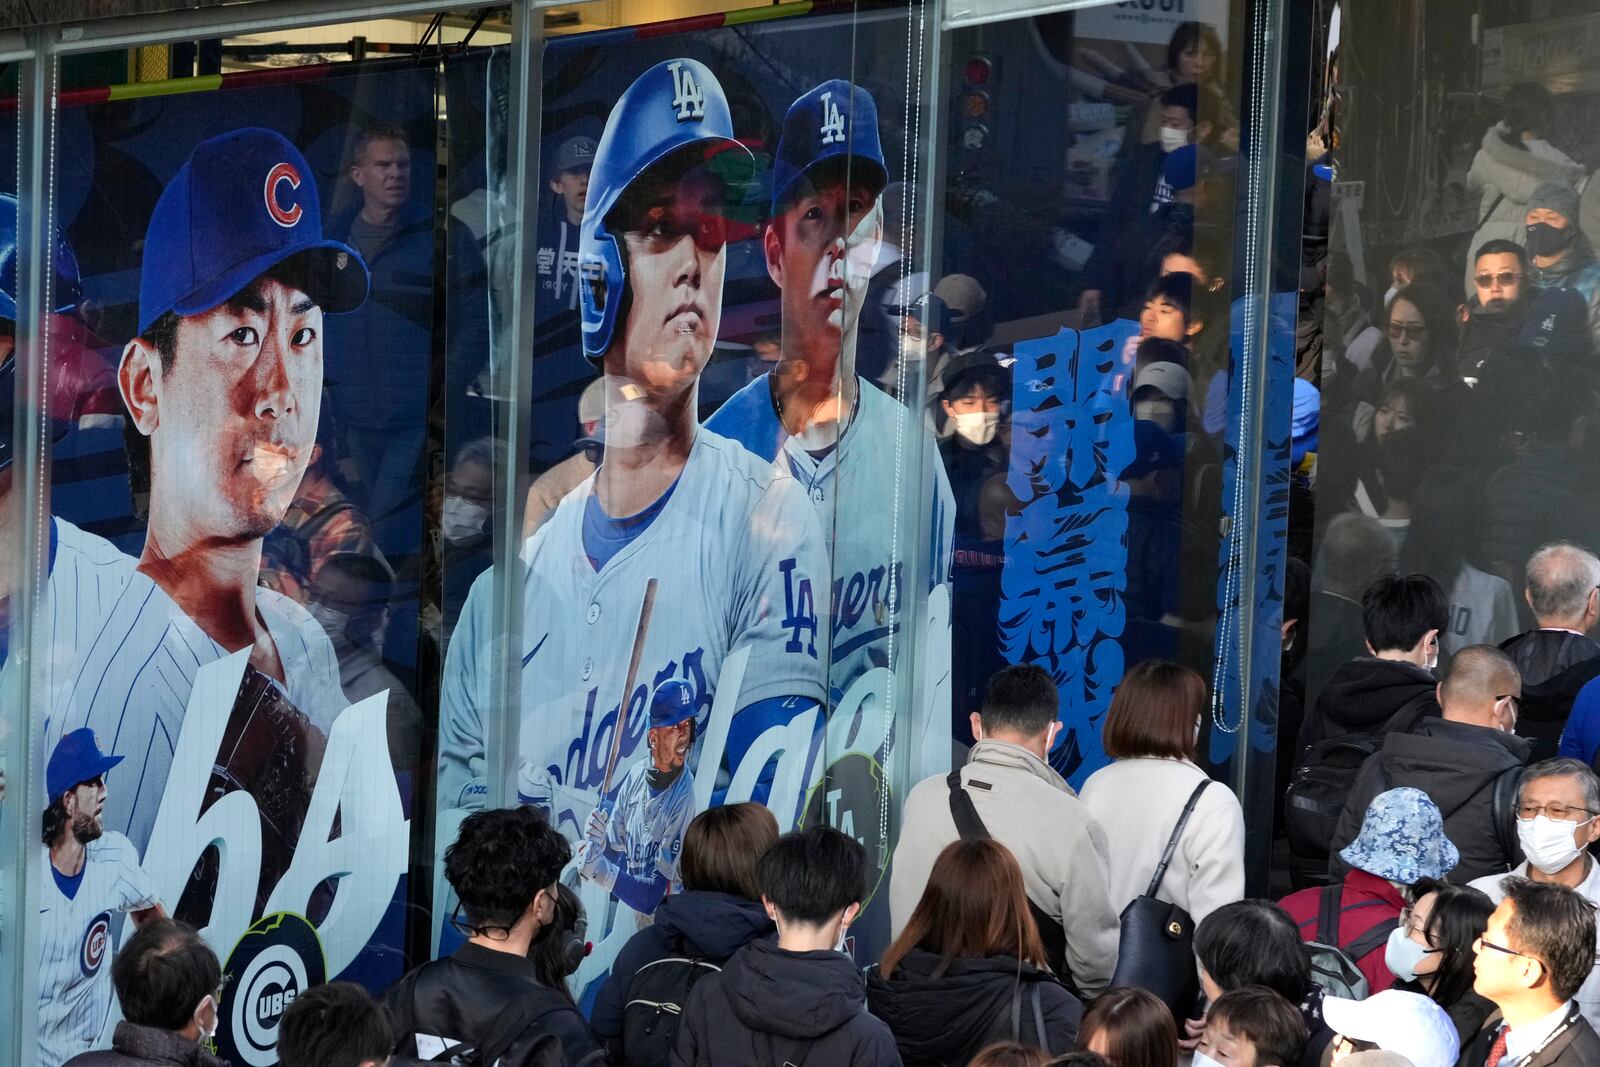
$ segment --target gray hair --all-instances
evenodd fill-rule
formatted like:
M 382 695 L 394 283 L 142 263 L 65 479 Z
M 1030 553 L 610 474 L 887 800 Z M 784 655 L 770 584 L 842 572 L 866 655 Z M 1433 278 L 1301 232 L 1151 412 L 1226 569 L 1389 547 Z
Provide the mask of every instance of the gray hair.
M 1600 559 L 1583 547 L 1568 541 L 1556 541 L 1540 546 L 1530 557 L 1526 566 L 1526 587 L 1531 608 L 1538 618 L 1568 619 L 1583 614 L 1590 592 L 1600 586 Z
M 485 467 L 492 472 L 502 472 L 505 468 L 508 455 L 505 442 L 486 436 L 470 441 L 460 447 L 455 456 L 451 470 L 457 469 L 466 463 L 474 463 Z
M 1600 814 L 1600 778 L 1588 764 L 1574 758 L 1552 758 L 1533 764 L 1522 773 L 1519 786 L 1519 792 L 1534 780 L 1555 777 L 1572 777 L 1577 779 L 1583 791 L 1586 807 L 1591 814 Z
M 1371 583 L 1382 575 L 1394 573 L 1396 551 L 1393 537 L 1377 520 L 1356 512 L 1346 512 L 1335 517 L 1326 528 L 1318 558 L 1313 585 L 1316 589 L 1331 591 L 1358 600 Z

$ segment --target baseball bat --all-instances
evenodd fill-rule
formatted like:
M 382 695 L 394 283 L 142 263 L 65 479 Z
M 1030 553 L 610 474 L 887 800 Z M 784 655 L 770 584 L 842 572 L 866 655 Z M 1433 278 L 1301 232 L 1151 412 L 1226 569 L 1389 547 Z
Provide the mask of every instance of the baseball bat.
M 652 576 L 647 582 L 639 617 L 629 665 L 621 697 L 614 735 L 601 790 L 602 797 L 609 793 L 615 769 L 620 757 L 622 741 L 626 728 L 626 718 L 649 627 L 659 580 Z

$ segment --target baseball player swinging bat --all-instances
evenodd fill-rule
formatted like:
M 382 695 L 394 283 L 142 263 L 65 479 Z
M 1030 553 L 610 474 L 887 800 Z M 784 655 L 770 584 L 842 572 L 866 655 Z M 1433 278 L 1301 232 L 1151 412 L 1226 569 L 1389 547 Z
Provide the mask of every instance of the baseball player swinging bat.
M 650 623 L 659 582 L 657 578 L 651 577 L 647 582 L 624 686 L 622 690 L 616 727 L 600 792 L 602 807 L 605 803 L 604 798 L 610 793 L 614 772 L 621 753 L 623 737 L 626 731 L 626 721 L 630 699 L 636 680 Z

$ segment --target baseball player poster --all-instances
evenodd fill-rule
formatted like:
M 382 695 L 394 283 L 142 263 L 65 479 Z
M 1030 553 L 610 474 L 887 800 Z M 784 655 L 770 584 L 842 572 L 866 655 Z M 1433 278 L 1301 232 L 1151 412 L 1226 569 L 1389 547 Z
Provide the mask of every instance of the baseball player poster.
M 403 971 L 416 757 L 415 705 L 424 460 L 421 442 L 393 441 L 399 466 L 367 465 L 361 443 L 382 435 L 371 397 L 419 427 L 428 424 L 430 347 L 434 260 L 433 182 L 414 188 L 408 174 L 433 172 L 436 71 L 408 63 L 350 75 L 224 85 L 215 91 L 62 107 L 56 180 L 61 241 L 73 254 L 61 309 L 95 339 L 111 390 L 121 476 L 75 486 L 76 466 L 59 462 L 52 520 L 42 643 L 49 717 L 37 741 L 49 788 L 41 803 L 45 909 L 40 1061 L 52 1065 L 107 1042 L 118 1017 L 108 978 L 117 945 L 144 916 L 166 913 L 199 927 L 225 965 L 214 1044 L 234 1064 L 273 1065 L 277 1018 L 301 989 L 337 977 L 381 990 Z M 373 367 L 376 346 L 395 366 Z

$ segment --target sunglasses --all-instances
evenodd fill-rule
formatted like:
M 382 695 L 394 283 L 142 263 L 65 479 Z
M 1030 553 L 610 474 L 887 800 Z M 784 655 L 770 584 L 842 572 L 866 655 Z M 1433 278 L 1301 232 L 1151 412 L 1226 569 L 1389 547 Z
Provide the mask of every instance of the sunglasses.
M 1390 339 L 1396 340 L 1407 339 L 1422 340 L 1426 338 L 1428 330 L 1427 325 L 1417 324 L 1408 324 L 1392 323 L 1388 326 L 1387 333 Z
M 1504 271 L 1494 274 L 1487 273 L 1476 275 L 1474 280 L 1477 287 L 1486 289 L 1496 284 L 1503 288 L 1508 287 L 1521 280 L 1522 274 L 1518 272 Z

